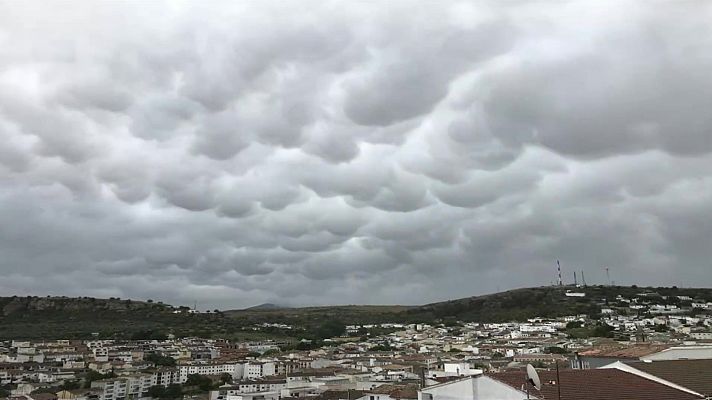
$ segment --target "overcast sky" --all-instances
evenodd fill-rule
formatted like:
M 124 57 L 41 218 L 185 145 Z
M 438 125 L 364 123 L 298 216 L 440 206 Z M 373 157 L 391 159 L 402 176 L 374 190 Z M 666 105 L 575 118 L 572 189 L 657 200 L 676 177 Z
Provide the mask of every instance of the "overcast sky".
M 206 308 L 239 308 L 267 302 L 289 305 L 376 303 L 419 304 L 519 287 L 544 285 L 556 280 L 556 260 L 561 259 L 565 280 L 573 281 L 572 272 L 584 270 L 589 284 L 606 282 L 604 266 L 610 267 L 612 279 L 621 284 L 712 286 L 712 1 L 521 1 L 466 2 L 378 1 L 36 2 L 0 0 L 0 295 L 63 295 L 151 299 Z

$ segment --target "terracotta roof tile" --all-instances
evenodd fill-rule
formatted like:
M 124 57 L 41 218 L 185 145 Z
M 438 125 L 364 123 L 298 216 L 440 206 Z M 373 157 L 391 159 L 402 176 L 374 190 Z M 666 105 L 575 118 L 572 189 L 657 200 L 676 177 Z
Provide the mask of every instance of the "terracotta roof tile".
M 617 346 L 604 346 L 579 352 L 579 355 L 584 356 L 593 357 L 636 359 L 655 353 L 659 352 L 670 347 L 669 345 L 636 345 L 634 346 L 619 347 Z
M 676 360 L 672 361 L 636 362 L 629 365 L 639 370 L 656 376 L 663 379 L 707 396 L 712 396 L 712 360 Z
M 612 369 L 594 369 L 592 370 L 564 370 L 560 372 L 560 378 L 561 400 L 689 400 L 702 398 L 670 387 L 623 371 Z M 530 393 L 540 399 L 557 399 L 558 387 L 556 383 L 556 371 L 538 371 L 543 384 L 542 390 L 538 391 L 529 385 Z M 526 374 L 523 370 L 514 372 L 496 373 L 489 376 L 520 390 L 526 379 Z

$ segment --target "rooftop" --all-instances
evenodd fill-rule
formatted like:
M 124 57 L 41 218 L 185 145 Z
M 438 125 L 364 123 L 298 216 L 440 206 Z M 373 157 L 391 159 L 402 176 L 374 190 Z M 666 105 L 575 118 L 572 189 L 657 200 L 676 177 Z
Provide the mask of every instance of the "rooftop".
M 633 363 L 630 366 L 647 373 L 684 387 L 707 396 L 712 396 L 712 360 L 707 359 L 705 360 L 684 360 L 643 362 Z
M 623 346 L 618 345 L 610 346 L 603 346 L 579 352 L 580 356 L 592 357 L 611 358 L 636 359 L 655 353 L 662 351 L 670 347 L 669 345 L 657 344 L 659 345 L 645 344 L 647 345 Z
M 529 385 L 530 393 L 538 398 L 557 399 L 559 388 L 561 392 L 560 400 L 607 400 L 611 399 L 624 400 L 689 400 L 702 398 L 691 394 L 623 371 L 612 369 L 593 369 L 591 370 L 564 370 L 560 372 L 560 381 L 557 387 L 556 371 L 538 371 L 543 385 L 542 390 L 538 391 Z M 526 379 L 526 374 L 523 370 L 514 372 L 496 373 L 489 376 L 517 389 L 521 389 Z

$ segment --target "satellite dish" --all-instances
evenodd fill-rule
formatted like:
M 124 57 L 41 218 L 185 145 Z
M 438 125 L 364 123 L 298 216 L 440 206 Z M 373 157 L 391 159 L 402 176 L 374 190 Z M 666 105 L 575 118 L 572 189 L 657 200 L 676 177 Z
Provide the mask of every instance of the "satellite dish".
M 541 386 L 542 387 L 540 378 L 534 367 L 530 364 L 528 364 L 526 368 L 527 372 L 528 382 L 532 384 L 537 390 L 541 390 Z

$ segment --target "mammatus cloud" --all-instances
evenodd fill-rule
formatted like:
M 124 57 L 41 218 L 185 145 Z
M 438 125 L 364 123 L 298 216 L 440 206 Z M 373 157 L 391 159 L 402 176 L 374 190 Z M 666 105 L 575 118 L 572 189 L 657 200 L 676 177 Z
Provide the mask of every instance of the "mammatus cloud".
M 618 1 L 429 3 L 393 2 L 378 4 L 339 2 L 184 3 L 134 2 L 65 5 L 27 2 L 0 2 L 0 294 L 119 296 L 223 308 L 248 306 L 268 301 L 282 304 L 421 303 L 514 287 L 547 284 L 554 279 L 554 260 L 561 259 L 565 270 L 585 270 L 589 283 L 604 282 L 603 266 L 609 266 L 616 281 L 628 284 L 711 286 L 709 237 L 712 233 L 712 80 L 712 5 L 705 2 Z

